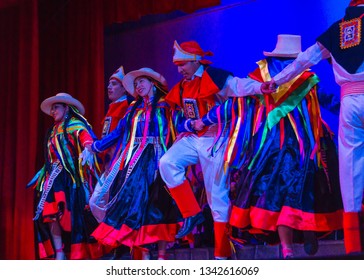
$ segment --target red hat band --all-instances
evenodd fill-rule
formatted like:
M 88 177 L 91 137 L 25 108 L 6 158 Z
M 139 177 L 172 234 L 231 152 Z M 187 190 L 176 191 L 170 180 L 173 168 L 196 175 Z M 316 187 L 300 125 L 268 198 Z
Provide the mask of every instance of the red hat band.
M 210 51 L 203 51 L 202 49 L 197 42 L 193 41 L 184 42 L 179 45 L 175 40 L 174 45 L 174 51 L 173 62 L 177 64 L 179 63 L 183 63 L 189 61 L 200 61 L 201 64 L 211 64 L 212 62 L 203 58 L 205 56 L 211 56 L 214 54 Z

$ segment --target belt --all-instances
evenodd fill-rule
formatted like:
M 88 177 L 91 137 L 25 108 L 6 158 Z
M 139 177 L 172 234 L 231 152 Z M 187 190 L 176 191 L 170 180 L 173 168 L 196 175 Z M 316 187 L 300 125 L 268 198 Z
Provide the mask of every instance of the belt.
M 148 144 L 146 143 L 155 144 L 160 144 L 160 139 L 156 137 L 146 137 L 146 142 L 144 143 Z M 143 139 L 143 137 L 135 137 L 135 143 L 142 143 Z
M 364 81 L 361 81 L 357 82 L 350 82 L 344 83 L 341 87 L 341 98 L 342 98 L 347 95 L 362 94 L 364 94 Z

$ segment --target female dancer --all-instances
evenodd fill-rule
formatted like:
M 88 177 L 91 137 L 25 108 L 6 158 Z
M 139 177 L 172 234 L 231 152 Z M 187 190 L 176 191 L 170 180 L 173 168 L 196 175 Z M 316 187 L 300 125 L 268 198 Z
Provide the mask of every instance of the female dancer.
M 93 259 L 101 257 L 103 253 L 102 248 L 90 235 L 96 227 L 97 223 L 89 209 L 88 202 L 93 187 L 96 183 L 97 171 L 81 164 L 79 157 L 80 151 L 87 145 L 92 144 L 94 136 L 91 128 L 86 119 L 82 116 L 85 111 L 84 106 L 76 99 L 66 93 L 60 93 L 43 101 L 41 105 L 41 110 L 54 118 L 54 124 L 47 133 L 45 149 L 45 164 L 28 185 L 35 187 L 35 202 L 37 206 L 34 219 L 35 231 L 37 246 L 37 258 L 44 259 Z
M 110 199 L 106 209 L 106 216 L 92 235 L 103 244 L 116 248 L 121 245 L 126 245 L 133 249 L 133 257 L 137 259 L 136 252 L 143 251 L 142 259 L 147 259 L 150 255 L 144 245 L 158 243 L 158 259 L 165 259 L 166 242 L 173 242 L 179 227 L 179 223 L 182 219 L 180 212 L 166 189 L 163 181 L 160 176 L 158 168 L 160 158 L 172 143 L 174 136 L 169 105 L 163 100 L 167 90 L 167 83 L 164 77 L 150 68 L 142 68 L 124 75 L 123 84 L 125 89 L 136 98 L 129 107 L 124 117 L 119 123 L 118 127 L 106 137 L 94 143 L 91 148 L 94 152 L 100 152 L 106 149 L 111 145 L 118 141 L 120 147 L 110 172 L 103 184 L 104 191 L 110 191 Z

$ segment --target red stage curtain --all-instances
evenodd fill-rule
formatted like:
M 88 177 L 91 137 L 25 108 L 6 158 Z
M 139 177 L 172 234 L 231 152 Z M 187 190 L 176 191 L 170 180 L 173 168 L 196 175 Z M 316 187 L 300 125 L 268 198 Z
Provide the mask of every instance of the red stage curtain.
M 118 0 L 60 0 L 56 1 L 42 0 L 8 0 L 0 4 L 0 118 L 0 131 L 1 135 L 0 150 L 0 259 L 34 259 L 33 206 L 33 191 L 24 187 L 43 163 L 43 143 L 46 130 L 52 123 L 51 118 L 40 111 L 39 106 L 42 100 L 59 92 L 68 92 L 85 104 L 87 118 L 98 135 L 101 129 L 100 123 L 104 115 L 104 105 L 105 99 L 103 33 L 105 25 L 115 22 L 124 22 L 128 20 L 136 20 L 147 14 L 159 14 L 179 10 L 187 12 L 220 4 L 220 0 L 140 0 L 136 1 Z
M 35 171 L 36 155 L 36 149 L 39 144 L 38 138 L 39 100 L 39 54 L 37 1 L 29 1 L 23 0 L 18 7 L 10 7 L 0 11 L 0 69 L 1 101 L 0 110 L 1 118 L 0 125 L 1 141 L 0 148 L 1 182 L 0 189 L 1 193 L 0 200 L 1 225 L 0 236 L 1 259 L 34 259 L 33 240 L 32 211 L 33 207 L 32 192 L 24 190 L 26 183 Z
M 115 22 L 119 23 L 134 20 L 138 20 L 142 16 L 146 15 L 159 14 L 167 13 L 179 10 L 183 12 L 190 13 L 203 8 L 214 6 L 220 4 L 220 0 L 147 0 L 141 1 L 119 0 L 108 0 L 106 5 L 104 7 L 104 14 L 105 24 L 115 23 Z

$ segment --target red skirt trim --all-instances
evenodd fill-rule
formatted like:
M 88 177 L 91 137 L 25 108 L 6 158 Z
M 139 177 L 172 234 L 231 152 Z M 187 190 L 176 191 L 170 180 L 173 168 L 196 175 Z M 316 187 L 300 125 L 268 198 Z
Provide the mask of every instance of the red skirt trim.
M 230 224 L 238 228 L 244 228 L 250 226 L 259 229 L 273 231 L 277 231 L 277 226 L 284 225 L 299 230 L 306 230 L 323 232 L 326 231 L 338 230 L 343 228 L 343 211 L 339 210 L 331 213 L 311 213 L 285 206 L 283 206 L 280 212 L 276 212 L 254 207 L 248 209 L 244 209 L 234 206 L 233 206 L 230 218 Z
M 53 259 L 53 257 L 55 253 L 53 249 L 53 248 L 51 240 L 47 240 L 42 243 L 38 243 L 39 258 L 42 259 Z
M 100 259 L 104 255 L 109 253 L 112 249 L 97 242 L 88 244 L 87 243 L 71 244 L 71 252 L 69 253 L 65 252 L 67 259 L 74 260 L 79 260 Z M 40 259 L 55 259 L 55 251 L 53 248 L 51 240 L 46 241 L 38 244 L 39 256 Z
M 107 224 L 102 222 L 91 235 L 98 240 L 102 244 L 115 248 L 121 245 L 125 245 L 129 247 L 138 246 L 154 243 L 161 240 L 169 242 L 175 242 L 175 236 L 180 227 L 181 227 L 182 223 L 174 224 L 168 224 L 146 225 L 143 226 L 137 230 L 134 230 L 126 225 L 125 224 L 118 230 Z
M 64 206 L 64 211 L 61 216 L 59 222 L 63 230 L 69 232 L 71 231 L 71 213 L 68 209 L 67 207 L 65 193 L 61 191 L 60 192 L 56 192 L 54 193 L 55 201 L 53 202 L 45 202 L 42 214 L 43 216 L 43 221 L 46 222 L 52 222 L 54 221 L 54 217 L 59 214 L 59 210 L 58 207 L 59 203 L 64 203 L 65 207 Z
M 71 252 L 69 258 L 69 259 L 74 260 L 100 259 L 102 256 L 108 253 L 112 250 L 112 248 L 108 248 L 97 242 L 93 243 L 85 244 L 87 243 L 72 244 L 71 247 Z

